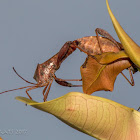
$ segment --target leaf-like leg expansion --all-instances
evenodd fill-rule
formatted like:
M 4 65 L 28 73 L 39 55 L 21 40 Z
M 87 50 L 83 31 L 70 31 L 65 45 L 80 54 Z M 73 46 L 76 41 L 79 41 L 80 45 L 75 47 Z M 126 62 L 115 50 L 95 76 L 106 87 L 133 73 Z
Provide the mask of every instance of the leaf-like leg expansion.
M 136 85 L 134 84 L 134 79 L 133 79 L 133 76 L 130 68 L 127 69 L 129 70 L 129 74 L 130 74 L 130 80 L 121 72 L 122 75 L 124 76 L 124 77 L 128 82 L 132 86 Z M 131 80 L 131 81 L 130 81 Z
M 92 56 L 92 54 L 91 57 L 94 57 L 92 58 L 96 59 L 97 62 L 103 65 L 111 63 L 114 61 L 115 61 L 119 59 L 125 58 L 129 58 L 128 57 L 124 51 L 123 50 L 116 53 L 114 52 L 105 52 L 101 55 L 96 55 Z M 136 68 L 132 67 L 132 69 L 131 67 L 132 71 L 136 72 Z
M 99 39 L 98 34 L 99 34 L 113 42 L 119 49 L 121 49 L 116 40 L 106 31 L 100 28 L 96 28 L 95 32 L 96 32 L 97 39 L 101 50 L 102 52 L 102 48 L 101 48 Z

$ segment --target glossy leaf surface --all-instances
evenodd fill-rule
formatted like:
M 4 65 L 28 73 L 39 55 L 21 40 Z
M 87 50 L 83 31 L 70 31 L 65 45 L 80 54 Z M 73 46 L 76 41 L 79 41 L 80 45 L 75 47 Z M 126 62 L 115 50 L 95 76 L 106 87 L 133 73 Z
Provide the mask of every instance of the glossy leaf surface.
M 82 132 L 101 140 L 139 140 L 140 138 L 140 113 L 137 111 L 131 108 L 129 108 L 113 101 L 104 98 L 93 96 L 88 95 L 77 92 L 71 92 L 59 98 L 49 101 L 41 103 L 38 103 L 24 97 L 16 97 L 16 99 L 21 101 L 33 107 L 51 114 L 70 126 Z

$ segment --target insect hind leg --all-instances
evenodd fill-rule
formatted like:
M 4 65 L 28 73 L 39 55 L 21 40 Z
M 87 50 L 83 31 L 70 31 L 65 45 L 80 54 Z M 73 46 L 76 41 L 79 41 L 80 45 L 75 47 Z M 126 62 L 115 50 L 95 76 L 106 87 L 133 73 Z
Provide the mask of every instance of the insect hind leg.
M 117 47 L 121 50 L 121 49 L 116 40 L 106 31 L 100 28 L 96 28 L 95 31 L 97 37 L 98 43 L 102 54 L 103 52 L 103 51 L 100 44 L 100 40 L 98 34 L 99 34 L 113 42 Z
M 128 68 L 130 76 L 130 81 L 121 71 L 121 73 L 131 86 L 134 86 L 135 85 L 132 73 L 130 68 Z

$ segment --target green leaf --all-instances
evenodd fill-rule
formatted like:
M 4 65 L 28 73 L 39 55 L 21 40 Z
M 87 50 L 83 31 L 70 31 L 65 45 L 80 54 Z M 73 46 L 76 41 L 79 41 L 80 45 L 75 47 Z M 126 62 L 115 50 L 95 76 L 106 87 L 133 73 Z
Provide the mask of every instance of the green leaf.
M 114 140 L 139 140 L 140 138 L 140 113 L 137 111 L 131 108 L 129 108 L 113 101 L 104 98 L 93 96 L 88 95 L 77 92 L 72 92 L 53 100 L 45 102 L 39 103 L 36 102 L 23 97 L 16 97 L 16 99 L 21 101 L 33 107 L 51 114 L 55 116 L 62 121 L 72 127 L 80 131 L 98 139 L 105 140 L 109 140 L 107 139 Z
M 123 29 L 113 14 L 109 6 L 108 1 L 109 0 L 106 0 L 107 8 L 111 19 L 116 32 L 122 44 L 125 51 L 133 63 L 139 68 L 140 68 L 140 48 L 129 36 Z

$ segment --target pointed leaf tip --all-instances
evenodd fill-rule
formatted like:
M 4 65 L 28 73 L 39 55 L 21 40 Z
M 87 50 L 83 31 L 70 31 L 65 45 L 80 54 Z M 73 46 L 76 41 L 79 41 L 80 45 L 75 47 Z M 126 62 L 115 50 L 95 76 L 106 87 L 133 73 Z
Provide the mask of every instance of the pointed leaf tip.
M 17 96 L 15 99 L 27 104 L 36 103 L 37 103 L 37 102 L 29 99 L 25 97 Z
M 125 51 L 133 63 L 139 68 L 140 68 L 140 48 L 129 36 L 123 29 L 113 14 L 109 6 L 108 0 L 106 0 L 106 3 L 108 11 L 109 14 L 111 19 L 116 32 L 123 46 Z

